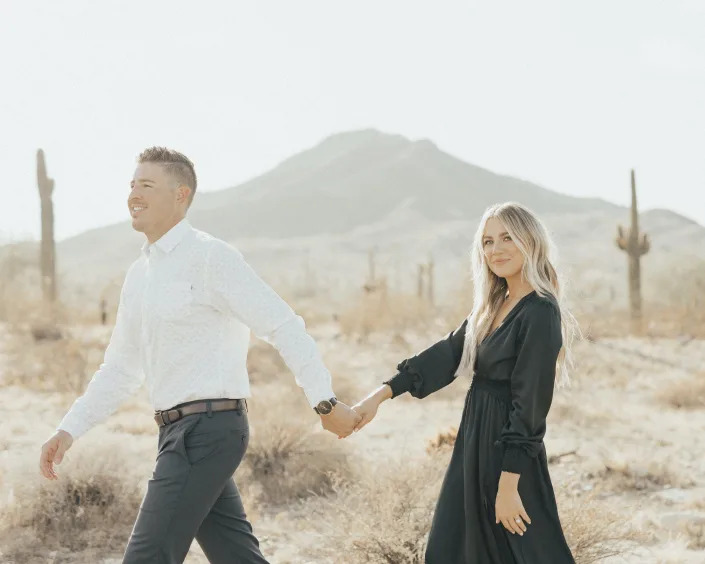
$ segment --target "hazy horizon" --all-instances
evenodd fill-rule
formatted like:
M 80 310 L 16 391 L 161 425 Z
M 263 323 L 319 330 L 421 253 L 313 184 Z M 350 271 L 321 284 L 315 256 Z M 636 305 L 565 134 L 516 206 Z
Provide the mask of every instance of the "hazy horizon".
M 0 47 L 6 55 L 3 76 L 11 87 L 0 92 L 0 148 L 7 192 L 13 204 L 0 210 L 0 239 L 38 238 L 40 217 L 35 168 L 36 148 L 44 148 L 49 174 L 57 181 L 54 198 L 57 240 L 128 218 L 125 201 L 136 155 L 146 146 L 163 144 L 185 152 L 196 163 L 200 193 L 235 186 L 271 169 L 283 160 L 338 132 L 370 128 L 415 139 L 428 138 L 447 152 L 471 164 L 575 196 L 600 198 L 621 205 L 629 205 L 629 169 L 636 169 L 640 211 L 664 207 L 705 225 L 705 42 L 705 4 L 693 0 L 609 3 L 603 0 L 586 5 L 569 5 L 553 0 L 525 5 L 517 0 L 499 5 L 471 5 L 461 2 L 358 2 L 353 6 L 314 1 L 295 4 L 268 1 L 250 5 L 175 2 L 133 6 L 112 1 L 98 4 L 78 0 L 65 4 L 32 1 L 6 4 L 0 26 Z

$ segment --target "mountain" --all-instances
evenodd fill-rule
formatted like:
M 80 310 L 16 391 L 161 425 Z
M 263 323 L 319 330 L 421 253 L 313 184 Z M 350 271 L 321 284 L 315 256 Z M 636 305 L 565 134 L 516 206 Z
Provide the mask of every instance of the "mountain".
M 612 204 L 597 199 L 580 199 L 551 191 L 529 182 L 496 174 L 458 159 L 440 150 L 429 140 L 411 141 L 399 135 L 390 135 L 371 130 L 333 135 L 314 147 L 291 157 L 272 170 L 240 186 L 204 195 L 191 212 L 194 222 L 206 224 L 218 211 L 218 218 L 215 229 L 225 238 L 248 237 L 284 237 L 346 233 L 360 226 L 378 223 L 402 209 L 419 214 L 429 221 L 441 221 L 479 216 L 488 205 L 498 201 L 515 199 L 530 203 L 537 212 L 553 211 L 558 212 L 615 208 Z
M 416 265 L 433 254 L 439 276 L 456 277 L 464 261 L 479 218 L 489 204 L 516 199 L 537 212 L 551 229 L 562 257 L 571 265 L 589 265 L 596 280 L 604 273 L 621 277 L 626 260 L 614 244 L 617 224 L 628 222 L 628 210 L 599 199 L 571 197 L 521 179 L 499 175 L 451 156 L 426 139 L 415 141 L 370 129 L 332 135 L 313 147 L 291 157 L 273 169 L 241 185 L 196 196 L 188 217 L 193 225 L 237 245 L 267 280 L 283 287 L 309 286 L 333 291 L 348 284 L 357 287 L 366 274 L 368 250 L 377 249 L 380 270 L 394 272 L 399 284 L 415 283 Z M 137 257 L 143 238 L 126 222 L 82 233 L 58 244 L 58 268 L 65 284 L 80 285 L 87 296 L 108 283 L 119 284 L 129 263 Z M 691 249 L 705 249 L 705 228 L 668 210 L 652 210 L 642 214 L 642 228 L 652 236 L 652 250 L 645 260 L 655 260 L 687 241 Z

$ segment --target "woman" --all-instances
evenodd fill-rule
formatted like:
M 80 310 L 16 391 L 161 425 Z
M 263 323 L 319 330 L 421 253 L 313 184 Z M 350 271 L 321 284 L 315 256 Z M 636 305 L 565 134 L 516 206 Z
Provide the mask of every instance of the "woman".
M 574 319 L 561 304 L 561 287 L 551 260 L 552 244 L 543 223 L 520 204 L 509 202 L 487 208 L 476 234 L 473 248 L 474 298 L 473 310 L 461 326 L 438 343 L 399 364 L 397 374 L 353 408 L 362 416 L 357 431 L 373 419 L 381 402 L 407 392 L 421 399 L 451 383 L 457 375 L 473 374 L 450 463 L 442 485 L 427 544 L 425 560 L 427 564 L 562 564 L 574 561 L 561 529 L 543 441 L 557 373 L 559 382 L 565 381 L 571 358 L 570 344 L 577 329 Z

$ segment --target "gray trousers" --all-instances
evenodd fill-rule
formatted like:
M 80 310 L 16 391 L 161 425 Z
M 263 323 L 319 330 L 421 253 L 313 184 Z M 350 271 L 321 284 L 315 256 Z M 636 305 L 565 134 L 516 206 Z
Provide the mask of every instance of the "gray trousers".
M 183 562 L 195 537 L 211 564 L 267 564 L 259 549 L 259 544 L 247 519 L 239 493 L 232 476 L 244 456 L 249 440 L 248 420 L 246 411 L 235 410 L 188 415 L 160 429 L 156 464 L 123 557 L 123 564 L 174 564 Z

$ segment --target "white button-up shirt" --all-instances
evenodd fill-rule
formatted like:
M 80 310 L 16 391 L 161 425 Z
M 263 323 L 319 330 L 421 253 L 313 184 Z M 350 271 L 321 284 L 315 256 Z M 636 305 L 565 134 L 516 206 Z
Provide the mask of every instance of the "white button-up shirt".
M 323 363 L 315 342 L 306 331 L 304 321 L 250 267 L 240 252 L 225 242 L 194 228 L 184 219 L 152 245 L 143 245 L 141 256 L 129 268 L 122 288 L 115 326 L 103 362 L 92 378 L 83 395 L 76 400 L 58 427 L 77 438 L 110 415 L 145 382 L 154 410 L 167 409 L 186 401 L 211 398 L 247 398 L 251 395 L 246 363 L 251 328 L 256 335 L 274 346 L 295 376 L 296 382 L 304 391 L 311 406 L 333 396 L 330 374 Z

